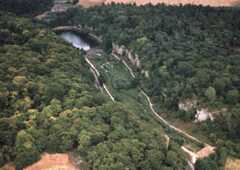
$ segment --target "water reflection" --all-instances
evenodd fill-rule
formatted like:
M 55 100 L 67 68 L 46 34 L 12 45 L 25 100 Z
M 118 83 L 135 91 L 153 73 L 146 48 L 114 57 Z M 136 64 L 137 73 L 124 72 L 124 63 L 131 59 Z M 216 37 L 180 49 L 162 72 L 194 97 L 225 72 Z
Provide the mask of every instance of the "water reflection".
M 75 48 L 82 49 L 85 51 L 88 51 L 90 49 L 90 45 L 87 43 L 77 35 L 71 32 L 64 32 L 59 35 L 66 41 L 72 44 Z

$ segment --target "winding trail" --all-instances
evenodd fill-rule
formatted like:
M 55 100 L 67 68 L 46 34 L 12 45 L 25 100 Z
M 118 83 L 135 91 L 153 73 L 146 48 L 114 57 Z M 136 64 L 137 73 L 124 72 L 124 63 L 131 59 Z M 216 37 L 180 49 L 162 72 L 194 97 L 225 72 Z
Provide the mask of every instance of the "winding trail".
M 85 60 L 94 71 L 96 74 L 98 78 L 100 75 L 99 71 L 98 71 L 91 61 L 86 57 L 85 56 Z
M 195 137 L 176 127 L 172 125 L 166 120 L 158 114 L 154 108 L 149 96 L 143 91 L 144 90 L 140 88 L 141 93 L 144 95 L 148 102 L 150 108 L 153 114 L 162 122 L 168 127 L 183 135 L 193 141 L 194 141 L 199 144 L 203 144 L 207 146 L 209 146 L 209 145 L 201 141 Z M 117 54 L 113 54 L 114 57 L 119 59 L 122 61 L 122 62 L 126 67 L 129 71 L 132 77 L 134 78 L 136 77 L 134 73 L 133 72 L 133 71 L 129 65 L 128 67 L 128 65 L 124 59 L 120 59 L 121 58 L 116 55 Z
M 116 58 L 117 60 L 122 61 L 122 62 L 128 70 L 133 78 L 137 78 L 136 77 L 132 70 L 128 65 L 125 60 L 122 59 L 116 55 L 117 54 L 112 53 L 112 56 Z
M 204 145 L 204 148 L 200 150 L 200 151 L 196 153 L 183 146 L 181 148 L 184 152 L 188 154 L 189 158 L 187 162 L 190 170 L 194 170 L 195 168 L 194 166 L 197 160 L 201 158 L 206 157 L 211 154 L 215 152 L 215 147 L 212 146 L 200 140 L 184 131 L 170 124 L 167 120 L 160 116 L 154 108 L 154 106 L 149 96 L 144 91 L 141 87 L 139 87 L 140 93 L 147 99 L 149 107 L 157 119 L 166 127 L 173 130 L 179 134 L 185 137 L 198 144 Z M 108 89 L 105 83 L 103 83 L 101 84 L 99 79 L 100 75 L 100 73 L 93 63 L 89 60 L 88 55 L 87 57 L 86 55 L 85 60 L 89 65 L 94 75 L 94 76 L 98 83 L 100 88 L 103 87 L 103 88 L 112 101 L 115 102 L 115 100 L 113 96 L 109 90 Z M 136 77 L 132 69 L 127 63 L 125 60 L 113 53 L 112 52 L 112 56 L 117 59 L 117 60 L 122 62 L 129 72 L 132 78 L 135 79 Z M 202 153 L 200 152 L 205 152 L 202 157 L 197 153 Z
M 196 138 L 182 130 L 172 125 L 157 113 L 153 107 L 153 105 L 148 95 L 141 89 L 141 93 L 145 96 L 149 104 L 149 106 L 153 114 L 162 122 L 168 127 L 171 129 L 172 129 L 188 138 L 193 141 L 199 144 L 209 145 L 205 143 Z
M 158 118 L 158 120 L 162 123 L 167 127 L 184 136 L 192 141 L 196 142 L 198 144 L 202 144 L 205 146 L 201 150 L 196 153 L 183 146 L 181 148 L 183 151 L 189 155 L 189 159 L 187 160 L 188 164 L 190 170 L 195 170 L 195 164 L 198 159 L 203 159 L 201 158 L 207 157 L 211 154 L 215 153 L 215 147 L 203 142 L 195 137 L 180 129 L 172 125 L 165 119 L 158 114 L 154 108 L 154 106 L 151 101 L 150 97 L 145 93 L 143 89 L 139 87 L 141 93 L 144 95 L 148 102 L 149 107 L 154 115 Z M 123 63 L 128 70 L 132 77 L 134 78 L 136 77 L 132 69 L 131 68 L 124 59 L 122 59 L 118 56 L 116 54 L 112 53 L 112 56 Z
M 93 71 L 94 76 L 98 83 L 99 82 L 101 81 L 99 81 L 100 73 L 91 61 L 86 57 L 85 56 L 85 60 L 89 65 L 90 67 Z M 111 92 L 110 92 L 104 82 L 102 85 L 102 86 L 104 90 L 105 90 L 107 94 L 113 102 L 115 102 L 115 98 L 112 96 Z M 101 86 L 101 84 L 99 83 L 98 84 Z
M 166 120 L 158 114 L 154 108 L 154 106 L 152 103 L 150 98 L 144 91 L 141 87 L 139 87 L 140 93 L 145 96 L 148 102 L 149 107 L 151 111 L 160 122 L 166 127 L 173 130 L 179 134 L 180 134 L 185 137 L 198 144 L 203 144 L 205 147 L 200 151 L 204 150 L 201 153 L 202 157 L 207 157 L 209 154 L 214 153 L 215 148 L 203 142 L 195 137 L 180 129 L 172 125 Z M 93 74 L 96 81 L 96 84 L 100 89 L 103 93 L 103 88 L 107 94 L 114 103 L 115 99 L 111 93 L 108 89 L 106 85 L 101 79 L 101 75 L 97 68 L 95 66 L 90 60 L 89 58 L 95 55 L 93 54 L 88 53 L 84 58 L 86 62 L 90 67 L 90 69 Z M 189 166 L 191 170 L 194 170 L 194 165 L 196 161 L 199 157 L 194 153 L 183 146 L 182 150 L 189 155 L 190 159 L 188 161 Z M 117 60 L 122 62 L 129 72 L 132 78 L 135 79 L 136 77 L 132 69 L 122 57 L 115 55 L 117 54 L 112 53 L 112 56 L 117 59 Z M 74 45 L 74 40 L 70 42 Z M 82 49 L 81 48 L 77 46 L 73 46 L 80 49 Z

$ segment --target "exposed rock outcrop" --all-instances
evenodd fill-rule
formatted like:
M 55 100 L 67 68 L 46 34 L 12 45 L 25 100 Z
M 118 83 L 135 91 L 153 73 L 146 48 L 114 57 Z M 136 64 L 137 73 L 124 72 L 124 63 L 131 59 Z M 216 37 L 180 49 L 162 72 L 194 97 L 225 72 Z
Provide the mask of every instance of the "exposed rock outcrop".
M 127 62 L 130 62 L 130 64 L 137 68 L 141 68 L 141 65 L 140 60 L 138 55 L 133 53 L 132 51 L 128 49 L 124 46 L 122 45 L 120 46 L 113 43 L 112 48 L 113 46 L 112 53 L 115 54 L 116 54 L 127 59 Z
M 198 100 L 196 99 L 185 99 L 187 100 L 183 100 L 178 103 L 178 109 L 182 111 L 189 112 L 196 112 L 195 117 L 194 123 L 195 122 L 202 122 L 208 120 L 214 121 L 215 117 L 221 113 L 224 112 L 228 111 L 227 110 L 226 108 L 218 109 L 211 109 L 207 107 L 199 106 L 198 104 Z
M 145 70 L 142 70 L 141 72 L 144 76 L 146 78 L 150 78 L 149 71 Z
M 150 78 L 150 74 L 148 70 L 144 70 L 141 66 L 141 63 L 138 55 L 133 53 L 132 50 L 127 49 L 125 46 L 121 45 L 122 46 L 118 45 L 117 45 L 113 43 L 112 54 L 112 56 L 116 58 L 116 59 L 120 61 L 122 60 L 118 57 L 123 57 L 123 61 L 125 62 L 126 60 L 132 67 L 133 65 L 133 68 L 139 69 L 141 70 L 141 74 L 146 78 Z M 127 63 L 123 63 L 128 67 L 129 67 Z M 135 77 L 134 75 L 133 77 Z
M 207 120 L 211 120 L 212 122 L 214 119 L 214 115 L 213 117 L 214 113 L 215 112 L 211 112 L 206 108 L 202 108 L 198 110 L 197 111 L 197 112 L 195 116 L 195 121 L 193 122 L 202 122 Z
M 221 113 L 224 112 L 228 111 L 227 110 L 226 108 L 211 110 L 208 108 L 201 108 L 197 109 L 195 117 L 195 121 L 193 122 L 202 122 L 208 120 L 214 121 L 215 117 Z
M 187 99 L 183 101 L 180 101 L 178 104 L 178 106 L 179 110 L 188 111 L 192 111 L 190 110 L 196 109 L 197 105 L 197 100 L 195 99 Z
M 166 140 L 166 145 L 168 149 L 170 142 L 170 137 L 169 136 L 165 134 L 164 136 Z

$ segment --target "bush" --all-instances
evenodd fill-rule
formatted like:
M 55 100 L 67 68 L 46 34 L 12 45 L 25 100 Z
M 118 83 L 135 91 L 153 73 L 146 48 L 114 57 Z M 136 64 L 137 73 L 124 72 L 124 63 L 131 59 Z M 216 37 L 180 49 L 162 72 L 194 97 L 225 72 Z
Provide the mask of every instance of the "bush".
M 235 89 L 236 90 L 231 90 L 227 92 L 226 98 L 226 102 L 230 104 L 236 104 L 238 101 L 240 96 L 239 91 Z
M 195 113 L 190 111 L 182 111 L 180 110 L 176 112 L 176 117 L 185 121 L 190 121 L 194 119 Z
M 216 161 L 212 160 L 212 158 L 210 157 L 208 158 L 207 158 L 200 160 L 197 161 L 195 166 L 196 168 L 196 170 L 218 170 L 218 167 Z
M 23 168 L 24 167 L 33 163 L 39 159 L 40 158 L 40 154 L 36 147 L 34 143 L 34 139 L 30 134 L 25 131 L 21 130 L 17 135 L 16 142 L 16 157 L 15 162 L 16 166 L 16 170 L 22 170 Z

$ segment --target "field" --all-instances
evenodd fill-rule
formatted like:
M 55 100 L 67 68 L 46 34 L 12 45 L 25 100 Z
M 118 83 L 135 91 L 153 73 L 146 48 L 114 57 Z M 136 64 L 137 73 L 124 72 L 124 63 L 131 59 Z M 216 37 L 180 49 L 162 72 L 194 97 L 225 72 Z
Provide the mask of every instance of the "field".
M 135 3 L 138 5 L 144 5 L 150 3 L 154 5 L 158 4 L 159 3 L 164 3 L 170 5 L 189 4 L 201 5 L 208 6 L 216 6 L 214 7 L 223 6 L 234 6 L 239 4 L 239 0 L 79 0 L 79 4 L 85 7 L 87 7 L 104 4 L 109 4 L 113 2 L 118 3 L 127 3 L 125 4 L 131 3 Z

